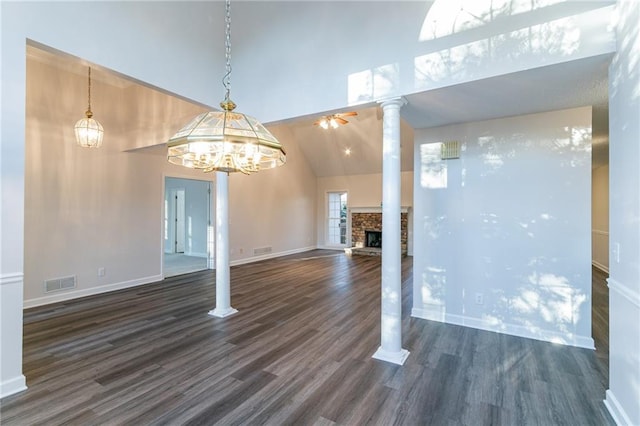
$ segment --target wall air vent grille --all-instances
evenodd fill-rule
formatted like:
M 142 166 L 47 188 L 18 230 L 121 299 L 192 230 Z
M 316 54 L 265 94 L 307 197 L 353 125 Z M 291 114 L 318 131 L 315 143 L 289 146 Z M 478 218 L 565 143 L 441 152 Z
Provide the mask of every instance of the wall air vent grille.
M 272 253 L 272 247 L 268 247 L 254 248 L 253 253 L 254 251 L 254 256 L 267 254 Z
M 75 275 L 71 276 L 53 279 L 48 280 L 44 281 L 44 292 L 47 293 L 64 290 L 72 289 L 76 288 L 77 280 Z
M 455 159 L 460 158 L 460 143 L 457 141 L 451 141 L 447 142 L 443 142 L 441 146 L 441 157 L 443 160 L 450 159 Z

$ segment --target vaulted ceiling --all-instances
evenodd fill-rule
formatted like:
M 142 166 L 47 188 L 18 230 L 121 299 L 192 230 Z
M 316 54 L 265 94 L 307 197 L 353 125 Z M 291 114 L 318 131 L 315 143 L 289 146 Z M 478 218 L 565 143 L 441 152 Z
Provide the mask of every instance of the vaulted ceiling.
M 606 164 L 608 148 L 607 71 L 610 55 L 593 57 L 534 69 L 418 93 L 407 96 L 408 104 L 401 109 L 402 171 L 413 170 L 413 129 L 423 128 L 589 105 L 594 106 L 593 141 L 593 166 Z M 293 117 L 280 124 L 290 128 L 308 162 L 317 176 L 329 176 L 380 173 L 382 168 L 382 113 L 379 105 L 367 104 L 354 108 L 347 108 L 337 111 L 318 111 L 316 115 Z M 152 108 L 133 108 L 124 118 L 130 122 L 121 124 L 120 131 L 128 131 L 134 134 L 155 129 L 161 129 L 154 144 L 134 142 L 131 146 L 120 146 L 122 150 L 147 149 L 162 154 L 165 148 L 161 143 L 180 127 L 179 123 L 186 122 L 194 112 L 206 110 L 206 106 L 193 103 L 106 69 L 98 68 L 93 70 L 93 78 L 114 90 L 126 89 L 128 93 L 127 103 L 131 105 L 150 105 L 149 90 L 136 90 L 140 88 L 152 89 Z M 27 60 L 46 65 L 51 72 L 70 73 L 85 77 L 87 64 L 80 59 L 43 49 L 38 46 L 29 46 Z M 358 112 L 357 116 L 349 117 L 349 123 L 332 130 L 324 130 L 313 124 L 321 115 L 348 110 Z M 27 86 L 37 86 L 37 81 L 29 80 Z M 141 140 L 136 136 L 128 138 L 131 142 Z M 60 90 L 54 85 L 45 90 Z

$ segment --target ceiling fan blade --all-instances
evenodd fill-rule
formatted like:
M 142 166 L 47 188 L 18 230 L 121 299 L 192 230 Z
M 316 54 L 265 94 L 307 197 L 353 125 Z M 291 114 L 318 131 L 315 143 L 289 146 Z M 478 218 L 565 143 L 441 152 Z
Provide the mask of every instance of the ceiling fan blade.
M 340 113 L 335 114 L 339 117 L 356 116 L 358 113 L 354 111 L 352 111 L 350 112 Z
M 343 125 L 348 123 L 348 121 L 340 117 L 337 117 L 336 115 L 335 119 L 339 124 L 343 124 Z

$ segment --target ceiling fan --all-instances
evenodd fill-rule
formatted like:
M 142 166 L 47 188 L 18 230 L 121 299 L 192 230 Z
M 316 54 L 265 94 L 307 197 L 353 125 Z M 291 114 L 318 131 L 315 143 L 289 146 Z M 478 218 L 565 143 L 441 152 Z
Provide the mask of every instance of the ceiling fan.
M 349 120 L 347 120 L 342 117 L 356 116 L 358 112 L 352 111 L 353 112 L 338 113 L 325 116 L 315 122 L 314 125 L 317 125 L 324 129 L 328 129 L 330 128 L 334 129 L 341 125 L 347 124 Z

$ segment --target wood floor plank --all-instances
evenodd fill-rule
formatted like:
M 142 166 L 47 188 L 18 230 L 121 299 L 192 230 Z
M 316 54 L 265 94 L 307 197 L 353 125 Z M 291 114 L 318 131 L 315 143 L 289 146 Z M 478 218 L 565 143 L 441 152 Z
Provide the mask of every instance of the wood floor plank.
M 380 343 L 380 257 L 350 256 L 334 251 L 316 250 L 231 268 L 232 304 L 240 312 L 224 319 L 207 315 L 215 303 L 215 271 L 204 271 L 172 277 L 156 283 L 24 311 L 24 369 L 29 390 L 0 400 L 0 422 L 4 425 L 234 425 L 407 425 L 434 424 L 479 425 L 576 424 L 613 425 L 602 403 L 608 383 L 608 295 L 604 274 L 593 271 L 593 328 L 597 351 L 563 346 L 410 317 L 412 290 L 412 257 L 402 258 L 403 344 L 411 353 L 403 367 L 371 358 Z

